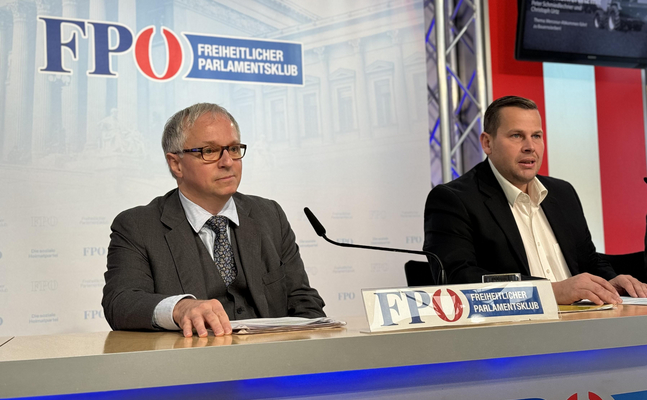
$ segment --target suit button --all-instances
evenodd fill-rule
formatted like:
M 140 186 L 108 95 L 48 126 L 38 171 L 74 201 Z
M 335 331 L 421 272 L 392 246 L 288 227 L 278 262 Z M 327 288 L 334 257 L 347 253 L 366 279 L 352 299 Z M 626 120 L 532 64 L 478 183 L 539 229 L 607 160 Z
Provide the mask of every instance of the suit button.
M 243 307 L 239 307 L 239 309 L 238 307 L 236 311 L 237 313 L 238 314 L 242 314 L 244 312 L 244 308 Z

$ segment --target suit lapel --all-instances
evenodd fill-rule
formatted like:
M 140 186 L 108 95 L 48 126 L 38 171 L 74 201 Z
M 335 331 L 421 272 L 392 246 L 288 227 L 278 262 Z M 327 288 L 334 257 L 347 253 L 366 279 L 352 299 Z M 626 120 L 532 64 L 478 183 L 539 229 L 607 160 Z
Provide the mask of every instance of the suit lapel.
M 251 215 L 251 205 L 244 196 L 237 194 L 234 197 L 239 218 L 239 226 L 233 229 L 241 261 L 240 267 L 244 270 L 248 288 L 252 298 L 256 306 L 259 316 L 263 316 L 269 314 L 269 308 L 264 291 L 263 277 L 266 273 L 261 254 L 261 247 L 262 239 L 259 233 L 263 231 L 256 220 Z
M 203 279 L 202 266 L 199 254 L 196 250 L 196 243 L 193 231 L 187 220 L 176 189 L 174 193 L 169 196 L 165 203 L 162 211 L 161 222 L 170 228 L 165 237 L 174 262 L 177 273 L 184 293 L 190 293 L 194 295 L 199 299 L 207 299 L 207 292 Z
M 516 260 L 524 269 L 526 274 L 530 274 L 529 266 L 527 257 L 521 236 L 508 202 L 503 191 L 495 177 L 487 160 L 480 164 L 477 173 L 477 178 L 479 189 L 486 197 L 484 203 L 491 213 L 494 219 L 505 235 L 513 251 L 513 254 Z

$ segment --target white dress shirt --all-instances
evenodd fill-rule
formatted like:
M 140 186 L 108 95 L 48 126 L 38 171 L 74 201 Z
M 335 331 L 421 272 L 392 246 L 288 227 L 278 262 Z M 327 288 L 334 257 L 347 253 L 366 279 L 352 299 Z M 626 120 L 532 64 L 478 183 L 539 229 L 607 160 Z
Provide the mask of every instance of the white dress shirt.
M 488 158 L 489 164 L 507 199 L 521 236 L 527 257 L 531 276 L 545 278 L 554 283 L 572 277 L 553 231 L 540 204 L 546 198 L 548 191 L 536 177 L 528 183 L 528 194 L 523 192 L 511 183 L 500 174 Z
M 193 230 L 197 233 L 207 249 L 212 259 L 216 233 L 211 229 L 204 225 L 213 215 L 184 196 L 182 192 L 178 189 L 181 204 L 182 204 L 186 217 Z M 168 330 L 178 330 L 180 329 L 173 319 L 173 310 L 176 304 L 181 300 L 188 297 L 195 298 L 195 296 L 188 294 L 182 294 L 165 298 L 154 308 L 153 322 L 153 326 Z M 238 214 L 234 200 L 230 198 L 222 209 L 217 215 L 224 216 L 228 219 L 228 223 L 232 223 L 238 226 L 239 222 Z M 231 242 L 231 227 L 228 228 L 227 235 Z

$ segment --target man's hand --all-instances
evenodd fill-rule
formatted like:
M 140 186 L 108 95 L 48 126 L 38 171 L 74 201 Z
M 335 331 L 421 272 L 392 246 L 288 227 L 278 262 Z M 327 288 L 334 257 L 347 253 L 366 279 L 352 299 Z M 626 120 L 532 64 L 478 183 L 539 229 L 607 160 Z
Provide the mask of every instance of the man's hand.
M 643 298 L 647 297 L 647 285 L 639 281 L 635 278 L 630 275 L 619 275 L 609 281 L 617 290 L 619 292 L 623 294 L 627 294 L 632 297 L 638 297 Z
M 198 300 L 186 298 L 179 301 L 176 305 L 173 311 L 173 319 L 182 329 L 185 337 L 192 337 L 194 328 L 200 338 L 208 336 L 206 325 L 210 327 L 216 336 L 229 335 L 232 331 L 229 319 L 221 303 L 217 300 Z
M 553 290 L 558 304 L 569 304 L 583 299 L 587 299 L 599 305 L 606 303 L 614 304 L 618 304 L 622 303 L 618 293 L 612 284 L 603 278 L 586 273 L 583 273 L 559 282 L 552 283 Z

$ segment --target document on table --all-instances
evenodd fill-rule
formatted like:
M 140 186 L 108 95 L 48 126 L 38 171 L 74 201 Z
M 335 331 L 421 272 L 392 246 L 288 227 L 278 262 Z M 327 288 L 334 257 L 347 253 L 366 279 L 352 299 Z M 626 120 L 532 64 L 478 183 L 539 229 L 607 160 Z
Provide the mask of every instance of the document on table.
M 621 296 L 622 301 L 623 301 L 622 305 L 647 305 L 647 298 L 635 298 L 627 296 Z
M 582 302 L 578 302 L 570 305 L 559 305 L 558 308 L 560 314 L 565 313 L 579 312 L 592 311 L 597 311 L 613 309 L 614 306 L 612 304 L 596 305 L 590 302 L 587 304 L 582 304 Z
M 602 306 L 598 306 L 589 300 L 585 299 L 577 302 L 572 305 L 566 306 L 559 306 L 559 313 L 582 311 L 592 311 L 608 309 L 614 308 L 610 304 L 606 304 Z M 628 296 L 621 296 L 623 306 L 624 305 L 640 305 L 647 306 L 647 298 L 635 298 Z
M 265 333 L 298 331 L 327 328 L 337 328 L 346 325 L 346 322 L 325 317 L 311 319 L 298 317 L 284 317 L 280 318 L 263 318 L 240 320 L 230 321 L 232 327 L 233 333 L 238 335 Z

